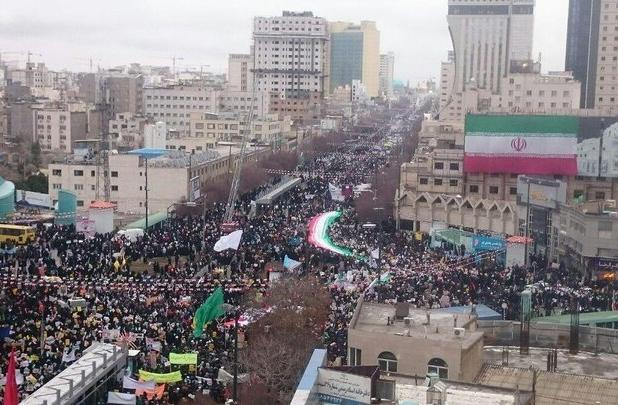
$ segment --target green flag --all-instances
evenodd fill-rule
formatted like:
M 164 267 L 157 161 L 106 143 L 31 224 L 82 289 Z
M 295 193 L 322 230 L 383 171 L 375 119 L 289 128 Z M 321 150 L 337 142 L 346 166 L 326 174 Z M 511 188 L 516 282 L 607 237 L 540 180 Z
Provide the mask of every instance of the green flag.
M 193 325 L 194 329 L 193 334 L 196 338 L 201 336 L 205 325 L 209 322 L 221 316 L 225 313 L 222 306 L 224 299 L 222 287 L 218 287 L 197 310 L 194 316 Z

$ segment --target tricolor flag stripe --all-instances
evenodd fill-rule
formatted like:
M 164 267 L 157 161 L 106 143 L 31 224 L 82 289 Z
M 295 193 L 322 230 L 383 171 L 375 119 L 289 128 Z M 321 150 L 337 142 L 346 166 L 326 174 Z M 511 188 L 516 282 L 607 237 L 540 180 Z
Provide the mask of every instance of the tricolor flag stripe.
M 578 117 L 567 116 L 517 115 L 468 115 L 466 118 L 465 128 L 466 134 L 478 132 L 533 134 L 544 133 L 555 134 L 553 133 L 573 134 L 577 134 L 579 126 L 579 122 Z
M 518 155 L 522 154 L 545 155 L 575 155 L 577 144 L 577 139 L 573 137 L 546 138 L 525 136 L 505 137 L 493 133 L 489 133 L 484 136 L 466 136 L 465 145 L 465 153 L 502 154 L 514 154 Z
M 496 158 L 496 156 L 464 156 L 464 167 L 467 173 L 506 173 L 551 175 L 564 173 L 566 175 L 575 175 L 577 172 L 577 165 L 575 157 L 564 157 L 560 158 L 550 157 L 535 158 L 525 157 L 512 157 L 514 156 Z M 504 171 L 506 167 L 509 171 Z

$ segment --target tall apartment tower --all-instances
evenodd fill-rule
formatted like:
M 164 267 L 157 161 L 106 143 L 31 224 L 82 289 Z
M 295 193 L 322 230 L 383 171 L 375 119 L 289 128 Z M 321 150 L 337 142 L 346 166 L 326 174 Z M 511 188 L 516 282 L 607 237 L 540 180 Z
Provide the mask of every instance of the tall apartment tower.
M 609 111 L 614 114 L 618 109 L 618 0 L 602 0 L 600 7 L 600 22 L 599 27 L 596 75 L 596 82 L 594 98 L 594 108 Z
M 328 82 L 329 60 L 328 43 L 329 39 L 327 19 L 314 16 L 312 12 L 294 12 L 284 11 L 281 17 L 255 17 L 253 33 L 254 43 L 254 79 L 257 83 L 257 91 L 270 93 L 271 97 L 271 111 L 292 116 L 294 120 L 317 119 L 319 115 L 319 107 L 325 91 L 329 88 Z
M 395 58 L 394 53 L 390 52 L 389 53 L 380 55 L 379 81 L 380 87 L 380 94 L 382 94 L 389 98 L 393 97 L 393 91 L 394 69 Z
M 534 15 L 535 0 L 448 0 L 448 22 L 455 53 L 455 91 L 461 92 L 471 87 L 489 90 L 496 94 L 500 91 L 501 79 L 508 75 L 512 60 L 528 60 L 532 58 Z
M 565 69 L 567 71 L 572 71 L 575 79 L 581 82 L 581 88 L 580 107 L 589 109 L 594 108 L 595 104 L 596 79 L 597 75 L 597 65 L 599 54 L 599 36 L 601 17 L 601 0 L 570 0 L 569 5 Z M 610 21 L 605 17 L 604 26 Z
M 253 54 L 230 54 L 228 58 L 228 89 L 234 91 L 252 91 L 253 85 Z
M 330 92 L 341 86 L 351 86 L 354 80 L 360 80 L 366 88 L 369 97 L 377 97 L 379 93 L 380 33 L 377 29 L 376 23 L 372 21 L 362 21 L 359 26 L 348 22 L 333 22 L 329 24 L 330 32 Z

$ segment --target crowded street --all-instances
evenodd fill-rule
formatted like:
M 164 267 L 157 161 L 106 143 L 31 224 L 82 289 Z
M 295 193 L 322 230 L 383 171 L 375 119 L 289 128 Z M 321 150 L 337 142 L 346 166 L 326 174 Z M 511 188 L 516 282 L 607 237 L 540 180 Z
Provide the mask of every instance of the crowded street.
M 374 193 L 359 191 L 339 202 L 329 194 L 329 184 L 354 187 L 374 182 L 374 175 L 390 162 L 406 135 L 388 128 L 373 134 L 368 147 L 342 146 L 301 163 L 296 169 L 303 182 L 253 214 L 252 204 L 264 186 L 239 197 L 235 217 L 243 231 L 240 247 L 217 252 L 212 248 L 223 234 L 220 227 L 226 207 L 220 203 L 209 207 L 204 216 L 172 217 L 145 232 L 144 236 L 134 240 L 111 233 L 86 237 L 70 226 L 37 226 L 37 240 L 0 257 L 1 284 L 0 307 L 3 353 L 16 349 L 18 372 L 23 378 L 18 390 L 24 399 L 81 356 L 82 352 L 95 342 L 116 342 L 138 352 L 134 368 L 156 373 L 170 371 L 170 353 L 197 352 L 199 361 L 194 369 L 183 368 L 183 381 L 168 384 L 160 397 L 139 399 L 145 404 L 175 404 L 200 392 L 221 403 L 230 398 L 230 391 L 219 378 L 219 369 L 232 370 L 233 336 L 229 315 L 208 323 L 202 337 L 194 337 L 192 323 L 196 308 L 218 287 L 223 287 L 225 302 L 237 306 L 245 296 L 269 295 L 268 264 L 284 262 L 285 256 L 302 264 L 289 272 L 289 277 L 316 277 L 331 294 L 331 312 L 321 334 L 331 364 L 347 364 L 347 326 L 360 295 L 366 300 L 390 303 L 407 302 L 418 309 L 484 304 L 500 312 L 501 304 L 507 303 L 506 319 L 518 319 L 520 292 L 528 285 L 534 285 L 533 310 L 538 314 L 555 314 L 567 311 L 571 297 L 577 294 L 582 311 L 608 310 L 614 305 L 608 284 L 573 276 L 563 267 L 551 271 L 543 256 L 535 259 L 535 269 L 522 267 L 504 268 L 491 254 L 479 261 L 452 253 L 447 247 L 431 248 L 428 235 L 416 235 L 395 231 L 393 215 L 387 211 L 371 225 L 360 219 L 354 205 L 359 199 L 372 198 Z M 340 211 L 344 214 L 328 229 L 331 242 L 354 252 L 346 256 L 315 247 L 307 241 L 307 224 L 312 217 L 328 211 Z M 6 370 L 8 356 L 2 356 L 0 370 Z

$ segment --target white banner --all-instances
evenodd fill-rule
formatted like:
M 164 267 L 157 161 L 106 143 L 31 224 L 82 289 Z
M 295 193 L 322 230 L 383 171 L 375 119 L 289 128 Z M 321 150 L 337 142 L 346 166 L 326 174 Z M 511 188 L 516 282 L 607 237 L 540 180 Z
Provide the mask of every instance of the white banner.
M 154 380 L 146 381 L 139 381 L 134 379 L 127 376 L 123 376 L 123 389 L 146 390 L 153 390 L 156 388 L 156 384 Z
M 114 392 L 109 391 L 108 394 L 108 399 L 107 404 L 130 405 L 136 405 L 136 397 L 134 394 L 130 394 Z
M 514 134 L 511 136 L 504 136 L 500 133 L 493 137 L 486 133 L 482 136 L 472 136 L 468 133 L 465 138 L 465 153 L 470 154 L 490 155 L 493 154 L 505 154 L 524 157 L 527 156 L 542 155 L 545 157 L 571 155 L 575 155 L 577 147 L 577 139 L 566 134 L 563 136 L 532 136 L 524 134 Z

